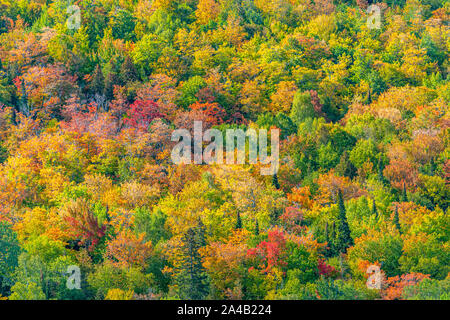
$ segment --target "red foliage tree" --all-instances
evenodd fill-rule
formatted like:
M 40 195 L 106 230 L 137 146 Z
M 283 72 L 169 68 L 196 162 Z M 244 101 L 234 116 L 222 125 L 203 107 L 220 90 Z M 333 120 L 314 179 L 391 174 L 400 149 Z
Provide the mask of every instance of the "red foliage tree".
M 146 131 L 153 120 L 157 118 L 162 118 L 165 116 L 159 112 L 159 107 L 157 103 L 151 100 L 137 100 L 132 104 L 131 103 L 130 108 L 127 114 L 128 118 L 125 121 L 128 125 L 143 131 Z
M 266 273 L 270 272 L 273 268 L 286 266 L 286 262 L 283 256 L 284 250 L 286 247 L 286 240 L 284 232 L 278 228 L 274 228 L 268 231 L 268 240 L 260 242 L 257 247 L 249 249 L 247 253 L 248 257 L 253 258 L 260 262 L 260 266 L 261 272 Z

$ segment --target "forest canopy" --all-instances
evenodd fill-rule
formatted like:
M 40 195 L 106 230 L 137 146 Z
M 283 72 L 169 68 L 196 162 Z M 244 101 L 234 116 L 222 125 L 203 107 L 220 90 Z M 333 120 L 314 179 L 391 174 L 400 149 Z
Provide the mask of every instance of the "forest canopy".
M 442 0 L 387 0 L 380 2 L 365 0 L 77 0 L 0 0 L 0 300 L 145 299 L 450 299 L 450 219 L 448 212 L 450 193 L 450 125 L 449 102 L 450 1 Z M 262 176 L 258 164 L 230 165 L 173 164 L 171 133 L 181 127 L 192 131 L 194 121 L 202 121 L 204 129 L 280 129 L 280 162 L 277 174 Z

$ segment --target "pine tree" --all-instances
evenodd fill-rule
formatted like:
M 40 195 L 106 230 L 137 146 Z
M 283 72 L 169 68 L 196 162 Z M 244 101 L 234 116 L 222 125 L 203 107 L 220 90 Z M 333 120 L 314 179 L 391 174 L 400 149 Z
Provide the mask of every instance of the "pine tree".
M 336 171 L 339 175 L 343 176 L 348 177 L 351 179 L 356 176 L 357 170 L 351 162 L 350 163 L 349 156 L 347 152 L 348 151 L 344 151 L 340 159 L 339 163 L 336 167 Z
M 374 198 L 373 201 L 372 212 L 375 217 L 375 219 L 378 219 L 378 213 L 376 205 Z
M 238 213 L 237 211 L 237 218 L 236 222 L 235 229 L 242 229 L 242 221 L 240 215 L 239 211 Z
M 396 205 L 394 215 L 393 222 L 395 226 L 401 235 L 401 228 L 400 224 L 399 219 L 398 207 Z
M 259 225 L 258 220 L 259 219 L 255 218 L 255 235 L 259 235 Z
M 280 189 L 280 186 L 278 180 L 277 174 L 275 173 L 272 177 L 272 182 L 273 186 L 277 189 Z
M 338 196 L 339 216 L 339 226 L 338 233 L 336 241 L 336 248 L 340 253 L 345 253 L 348 248 L 353 245 L 353 240 L 351 237 L 350 229 L 348 224 L 346 215 L 346 211 L 343 198 L 342 192 L 339 188 Z
M 406 188 L 405 182 L 403 182 L 402 198 L 402 202 L 408 202 L 408 200 Z
M 325 238 L 327 245 L 328 248 L 326 249 L 325 256 L 330 257 L 332 253 L 331 250 L 331 245 L 329 237 L 328 226 L 328 222 L 326 222 L 325 227 Z
M 120 77 L 123 84 L 128 84 L 126 83 L 137 81 L 139 77 L 134 64 L 130 57 L 128 56 L 127 56 L 121 67 L 120 72 Z
M 117 74 L 111 71 L 107 76 L 105 80 L 104 94 L 107 100 L 112 100 L 114 97 L 114 85 L 117 85 L 118 83 L 118 79 Z
M 105 81 L 104 76 L 101 69 L 99 65 L 97 63 L 97 65 L 92 76 L 92 79 L 90 84 L 89 85 L 89 89 L 92 94 L 103 94 L 104 90 Z
M 336 248 L 335 244 L 336 236 L 336 226 L 335 221 L 333 221 L 331 233 L 331 237 L 330 239 L 329 246 L 330 256 L 332 256 L 336 255 Z
M 382 159 L 381 155 L 378 159 L 378 179 L 379 181 L 384 183 L 385 180 L 383 174 L 383 165 L 381 157 Z
M 22 94 L 19 101 L 19 111 L 23 114 L 28 117 L 30 116 L 30 110 L 28 100 L 28 95 L 26 90 L 25 83 L 23 79 L 21 79 L 21 84 Z
M 196 228 L 195 226 L 196 236 L 196 240 L 199 247 L 202 247 L 206 245 L 206 230 L 205 226 L 200 218 L 198 218 L 198 222 Z
M 199 300 L 205 298 L 209 291 L 209 285 L 205 270 L 202 265 L 201 261 L 201 257 L 198 251 L 202 246 L 201 243 L 204 242 L 204 233 L 202 238 L 201 225 L 188 230 L 182 239 L 183 244 L 181 249 L 183 254 L 182 262 L 180 268 L 177 279 L 179 294 L 182 299 L 190 299 Z

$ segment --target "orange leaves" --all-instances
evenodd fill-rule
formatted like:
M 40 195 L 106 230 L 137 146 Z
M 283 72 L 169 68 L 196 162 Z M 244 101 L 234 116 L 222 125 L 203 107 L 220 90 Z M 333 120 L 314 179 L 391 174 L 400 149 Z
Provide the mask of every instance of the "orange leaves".
M 293 202 L 297 205 L 298 205 L 302 208 L 311 209 L 313 205 L 313 202 L 311 193 L 309 185 L 308 186 L 302 187 L 293 188 L 291 192 L 287 196 L 288 200 Z
M 115 266 L 122 267 L 129 267 L 136 266 L 143 269 L 147 264 L 148 259 L 152 253 L 152 247 L 150 242 L 144 242 L 144 233 L 137 236 L 130 231 L 123 231 L 118 234 L 116 238 L 112 240 L 107 244 L 106 255 L 112 262 Z
M 390 181 L 392 186 L 397 189 L 401 190 L 404 183 L 408 190 L 413 190 L 417 183 L 418 173 L 416 166 L 407 160 L 401 159 L 394 159 L 387 165 L 383 171 L 383 175 Z
M 210 125 L 207 127 L 217 125 L 223 123 L 223 119 L 226 115 L 226 111 L 217 104 L 219 103 L 208 103 L 210 102 L 203 103 L 197 102 L 193 104 L 189 107 L 194 111 L 201 111 L 205 116 L 206 114 L 206 122 Z
M 388 300 L 397 300 L 402 298 L 403 289 L 408 286 L 414 285 L 420 282 L 425 279 L 430 278 L 430 276 L 425 274 L 417 273 L 412 273 L 406 274 L 400 276 L 390 277 L 386 281 L 387 288 L 383 291 L 382 296 L 383 294 L 383 299 Z
M 242 272 L 241 267 L 242 263 L 246 260 L 247 252 L 248 247 L 246 243 L 249 236 L 250 236 L 249 232 L 244 229 L 238 229 L 240 230 L 235 230 L 225 243 L 217 242 L 213 242 L 199 250 L 203 257 L 203 265 L 210 275 L 215 286 L 220 292 L 221 296 L 235 295 L 239 295 L 239 287 L 238 283 L 241 277 Z
M 322 204 L 336 203 L 337 199 L 338 190 L 340 189 L 342 191 L 344 199 L 346 200 L 359 197 L 365 195 L 365 191 L 361 189 L 347 177 L 338 176 L 334 174 L 334 170 L 330 170 L 328 173 L 320 175 L 317 182 L 319 186 L 319 193 L 315 200 Z

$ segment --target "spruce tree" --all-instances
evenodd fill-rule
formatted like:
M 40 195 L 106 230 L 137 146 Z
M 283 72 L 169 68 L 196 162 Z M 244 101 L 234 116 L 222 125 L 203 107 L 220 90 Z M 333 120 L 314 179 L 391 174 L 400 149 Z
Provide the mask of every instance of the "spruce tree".
M 21 79 L 21 84 L 22 94 L 19 101 L 19 111 L 23 114 L 28 117 L 30 116 L 30 110 L 28 100 L 28 95 L 26 90 L 25 83 L 23 79 Z
M 378 180 L 383 183 L 384 183 L 383 169 L 382 157 L 380 156 L 378 159 Z
M 124 84 L 128 84 L 126 83 L 137 81 L 139 78 L 135 66 L 133 62 L 129 56 L 127 56 L 121 67 L 120 72 L 120 77 L 123 85 Z
M 236 222 L 235 229 L 242 229 L 242 221 L 240 215 L 239 211 L 238 213 L 237 211 L 237 218 Z
M 259 225 L 258 220 L 259 219 L 255 218 L 255 235 L 259 235 Z
M 378 213 L 376 205 L 374 198 L 373 201 L 372 212 L 375 217 L 375 219 L 378 219 Z
M 351 237 L 350 229 L 348 224 L 346 215 L 346 211 L 343 198 L 342 192 L 339 188 L 338 196 L 339 216 L 339 226 L 338 233 L 336 241 L 336 248 L 340 253 L 345 253 L 348 248 L 353 245 L 353 240 Z
M 276 172 L 272 177 L 272 182 L 273 186 L 277 189 L 280 189 L 280 186 L 278 180 Z
M 201 226 L 189 229 L 182 239 L 183 244 L 181 249 L 183 254 L 182 261 L 177 277 L 177 280 L 180 298 L 184 299 L 195 300 L 205 299 L 209 291 L 209 286 L 205 270 L 202 265 L 201 257 L 198 251 L 202 246 L 200 242 L 204 242 L 204 238 L 202 241 Z
M 114 97 L 114 85 L 117 85 L 118 83 L 118 78 L 116 74 L 112 70 L 107 76 L 105 80 L 104 94 L 107 100 L 111 101 Z
M 89 89 L 92 94 L 103 94 L 104 90 L 105 80 L 101 69 L 99 65 L 97 63 L 97 65 L 92 76 L 92 79 L 90 84 L 89 85 Z
M 357 170 L 351 162 L 350 163 L 349 156 L 347 152 L 348 151 L 344 151 L 340 159 L 339 163 L 336 167 L 336 171 L 339 175 L 343 176 L 348 177 L 351 179 L 356 176 Z
M 405 182 L 403 182 L 402 198 L 402 202 L 408 202 L 408 200 L 406 188 Z
M 332 256 L 336 255 L 336 248 L 335 244 L 336 240 L 336 225 L 334 220 L 332 226 L 332 227 L 330 240 L 329 245 L 330 256 Z
M 395 226 L 401 235 L 401 228 L 400 224 L 399 219 L 398 207 L 396 206 L 395 208 L 393 222 Z
M 325 238 L 327 245 L 328 249 L 327 247 L 325 254 L 327 257 L 331 256 L 331 251 L 329 235 L 328 228 L 328 222 L 326 222 L 325 227 Z

